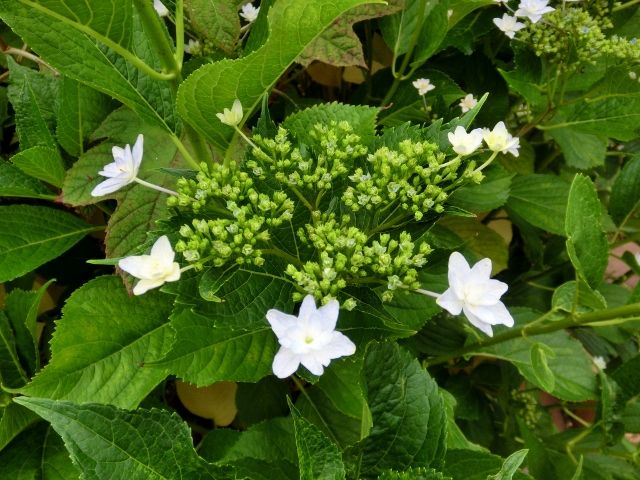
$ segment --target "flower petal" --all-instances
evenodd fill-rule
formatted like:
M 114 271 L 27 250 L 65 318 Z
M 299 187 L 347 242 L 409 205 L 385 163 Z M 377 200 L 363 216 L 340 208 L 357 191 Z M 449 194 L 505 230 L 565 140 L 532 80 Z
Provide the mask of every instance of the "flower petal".
M 317 311 L 315 299 L 312 295 L 306 295 L 303 300 L 300 307 L 298 316 L 299 320 L 303 322 L 307 322 L 315 315 Z
M 165 283 L 163 279 L 141 279 L 135 286 L 133 290 L 134 295 L 141 295 L 147 292 L 148 290 L 156 288 L 160 286 Z
M 463 307 L 463 303 L 455 294 L 452 288 L 450 288 L 447 290 L 436 299 L 436 303 L 443 308 L 453 315 L 459 315 L 462 311 Z
M 491 275 L 492 265 L 491 259 L 485 258 L 473 265 L 469 273 L 468 281 L 480 283 L 485 282 L 489 279 Z
M 330 331 L 335 329 L 339 313 L 339 302 L 334 299 L 318 309 L 317 313 L 314 318 L 319 324 L 320 328 L 324 331 Z
M 464 286 L 468 279 L 470 271 L 469 265 L 463 255 L 458 252 L 454 252 L 449 256 L 448 269 L 448 278 L 450 287 L 452 288 L 458 297 L 463 297 Z
M 335 359 L 341 357 L 353 355 L 356 350 L 356 346 L 347 336 L 340 332 L 334 331 L 332 335 L 330 343 L 324 347 L 323 352 L 325 354 L 331 359 Z
M 288 349 L 283 347 L 281 347 L 274 357 L 272 368 L 274 374 L 279 378 L 286 378 L 296 372 L 300 364 L 298 356 Z
M 138 278 L 146 278 L 149 270 L 150 264 L 153 261 L 149 255 L 141 255 L 139 256 L 131 256 L 123 258 L 118 262 L 118 267 L 128 273 Z
M 137 176 L 140 165 L 142 160 L 143 154 L 143 145 L 144 139 L 143 134 L 139 134 L 134 145 L 132 150 L 133 170 L 133 175 Z
M 152 247 L 150 255 L 168 266 L 172 265 L 175 255 L 175 253 L 173 249 L 167 236 L 163 235 L 157 239 Z
M 471 324 L 492 338 L 493 334 L 491 325 L 485 322 L 470 311 L 469 310 L 466 305 L 463 308 L 463 310 L 465 315 Z
M 321 360 L 317 358 L 313 353 L 301 356 L 300 357 L 300 363 L 310 372 L 315 375 L 320 376 L 324 373 L 324 367 Z
M 486 324 L 495 325 L 501 324 L 510 327 L 514 326 L 514 320 L 508 310 L 502 302 L 497 302 L 496 304 L 487 306 L 475 305 L 466 307 L 470 312 Z
M 275 334 L 279 339 L 286 336 L 287 331 L 291 328 L 295 326 L 299 319 L 295 316 L 287 314 L 275 309 L 269 309 L 266 314 L 266 318 Z
M 115 177 L 113 178 L 109 178 L 100 183 L 91 191 L 91 195 L 95 197 L 99 196 L 103 196 L 116 191 L 130 183 L 129 181 L 126 181 L 119 177 Z

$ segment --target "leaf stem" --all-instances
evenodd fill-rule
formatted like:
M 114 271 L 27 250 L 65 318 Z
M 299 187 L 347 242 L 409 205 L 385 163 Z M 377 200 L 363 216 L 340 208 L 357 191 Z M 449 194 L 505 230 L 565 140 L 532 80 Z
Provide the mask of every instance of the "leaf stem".
M 3 50 L 3 53 L 13 55 L 17 57 L 23 57 L 28 59 L 38 64 L 43 66 L 52 71 L 55 75 L 59 75 L 59 72 L 53 67 L 39 57 L 27 51 L 11 47 L 7 47 L 7 48 Z
M 534 336 L 552 332 L 571 327 L 582 326 L 598 326 L 615 319 L 625 318 L 626 321 L 633 320 L 640 315 L 640 303 L 633 304 L 594 312 L 587 313 L 580 315 L 571 315 L 564 319 L 547 323 L 538 323 L 553 312 L 548 312 L 529 324 L 505 332 L 501 334 L 461 348 L 449 354 L 439 356 L 425 362 L 426 366 L 431 366 L 441 364 L 469 353 L 479 351 L 487 347 L 520 337 Z
M 186 162 L 193 168 L 197 170 L 201 169 L 199 163 L 194 159 L 178 136 L 174 133 L 170 131 L 170 138 L 181 154 Z
M 615 6 L 617 7 L 612 8 L 611 12 L 617 12 L 622 10 L 633 6 L 639 3 L 640 3 L 640 0 L 631 0 L 631 1 L 621 5 Z
M 178 193 L 174 191 L 146 181 L 141 179 L 135 176 L 134 180 L 135 182 L 148 188 L 152 189 L 174 196 L 178 196 Z
M 183 62 L 184 54 L 184 0 L 176 0 L 175 23 L 176 46 L 175 55 L 175 60 L 176 64 L 181 72 Z
M 145 0 L 134 0 L 134 4 L 140 15 L 140 18 L 146 33 L 149 36 L 152 47 L 158 55 L 166 71 L 174 73 L 172 78 L 177 78 L 180 74 L 180 67 L 174 54 L 174 50 L 158 15 L 153 6 L 153 2 Z

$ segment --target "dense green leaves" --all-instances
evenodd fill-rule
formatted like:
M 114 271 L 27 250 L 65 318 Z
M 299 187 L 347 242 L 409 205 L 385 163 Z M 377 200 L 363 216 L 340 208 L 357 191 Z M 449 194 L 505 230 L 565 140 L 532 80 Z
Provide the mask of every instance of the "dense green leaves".
M 69 402 L 23 397 L 16 401 L 48 420 L 63 439 L 75 464 L 79 467 L 86 479 L 101 479 L 106 478 L 127 480 L 170 479 L 221 479 L 215 468 L 209 465 L 195 453 L 188 426 L 175 414 L 160 410 L 140 410 L 130 412 L 110 406 L 90 404 L 80 406 Z
M 61 187 L 65 174 L 65 169 L 63 161 L 57 149 L 48 147 L 39 146 L 35 146 L 22 151 L 11 158 L 12 163 L 21 170 L 28 175 L 35 178 L 46 182 L 57 187 Z
M 204 39 L 214 47 L 227 53 L 232 53 L 240 36 L 241 30 L 240 21 L 237 10 L 238 5 L 244 2 L 237 0 L 185 0 L 185 10 L 191 22 L 191 26 L 200 39 Z
M 65 305 L 62 319 L 58 321 L 51 345 L 52 361 L 21 391 L 29 395 L 82 402 L 100 402 L 133 409 L 166 375 L 162 370 L 149 368 L 145 363 L 160 359 L 168 350 L 173 338 L 168 319 L 172 307 L 166 297 L 156 292 L 150 292 L 140 297 L 130 297 L 120 279 L 114 275 L 95 279 L 73 293 Z
M 0 281 L 12 280 L 36 268 L 66 251 L 87 234 L 96 229 L 71 214 L 54 208 L 26 205 L 0 206 L 0 232 L 4 232 L 0 239 Z
M 40 182 L 26 174 L 10 163 L 5 161 L 0 161 L 0 196 L 7 197 L 18 197 L 40 199 L 47 199 L 51 200 L 55 198 L 51 191 Z
M 637 210 L 640 203 L 640 155 L 634 155 L 626 164 L 618 175 L 612 189 L 609 207 L 609 211 L 612 217 L 617 224 L 623 223 L 633 212 Z
M 346 0 L 339 2 L 332 0 L 321 0 L 310 2 L 303 0 L 280 0 L 270 9 L 268 15 L 270 31 L 268 39 L 264 45 L 241 59 L 233 61 L 225 60 L 202 67 L 191 75 L 180 87 L 178 101 L 179 110 L 192 126 L 220 150 L 225 150 L 233 133 L 233 129 L 222 125 L 214 115 L 229 107 L 236 98 L 240 99 L 246 111 L 252 111 L 259 102 L 264 93 L 270 90 L 279 77 L 305 48 L 328 26 L 342 13 L 353 7 L 367 2 L 363 0 Z

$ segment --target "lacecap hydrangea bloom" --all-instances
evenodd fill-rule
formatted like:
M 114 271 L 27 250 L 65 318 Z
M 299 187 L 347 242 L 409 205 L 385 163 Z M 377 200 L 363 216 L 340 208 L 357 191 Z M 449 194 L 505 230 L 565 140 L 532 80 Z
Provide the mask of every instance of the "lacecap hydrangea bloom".
M 277 337 L 281 348 L 274 357 L 272 369 L 275 375 L 280 378 L 285 378 L 295 373 L 301 364 L 309 370 L 313 375 L 322 375 L 326 366 L 334 359 L 354 354 L 356 349 L 355 344 L 343 334 L 335 330 L 339 312 L 339 304 L 337 300 L 331 300 L 325 305 L 317 309 L 313 295 L 307 295 L 303 299 L 298 316 L 291 315 L 271 308 L 266 314 L 267 319 Z
M 114 162 L 106 165 L 102 170 L 98 172 L 101 176 L 107 177 L 107 179 L 97 185 L 91 192 L 91 196 L 102 196 L 114 192 L 131 183 L 136 181 L 143 155 L 143 135 L 139 134 L 132 148 L 128 143 L 124 148 L 116 146 L 112 147 L 112 153 Z
M 518 22 L 516 16 L 511 16 L 506 13 L 500 18 L 494 18 L 493 23 L 503 32 L 510 38 L 513 39 L 518 31 L 525 28 L 525 24 L 521 22 Z
M 418 94 L 422 96 L 430 91 L 435 89 L 437 87 L 431 83 L 429 79 L 424 78 L 420 78 L 412 82 L 412 85 L 418 90 Z
M 252 3 L 248 3 L 243 5 L 241 11 L 240 16 L 246 21 L 250 23 L 254 22 L 257 18 L 259 14 L 260 7 L 255 7 Z
M 243 109 L 240 100 L 236 99 L 233 104 L 231 109 L 224 108 L 222 113 L 216 113 L 217 118 L 223 123 L 230 126 L 235 127 L 241 123 L 243 116 Z
M 488 335 L 493 336 L 492 326 L 501 324 L 510 327 L 514 326 L 514 319 L 499 298 L 508 290 L 508 285 L 500 281 L 490 278 L 492 266 L 491 260 L 487 258 L 481 260 L 472 267 L 468 264 L 463 255 L 458 252 L 453 252 L 449 257 L 448 273 L 449 289 L 436 298 L 436 303 L 453 315 L 464 313 L 470 323 Z
M 473 130 L 467 133 L 463 126 L 457 126 L 454 132 L 448 132 L 448 138 L 454 151 L 459 155 L 464 156 L 469 155 L 476 151 L 481 146 L 483 139 L 483 131 L 479 128 Z
M 548 6 L 548 0 L 521 0 L 517 10 L 515 12 L 515 16 L 528 18 L 533 23 L 537 23 L 541 19 L 544 14 L 554 11 L 555 9 Z
M 477 103 L 478 103 L 477 99 L 472 95 L 474 94 L 468 94 L 460 101 L 459 105 L 461 109 L 462 113 L 465 113 L 476 107 Z

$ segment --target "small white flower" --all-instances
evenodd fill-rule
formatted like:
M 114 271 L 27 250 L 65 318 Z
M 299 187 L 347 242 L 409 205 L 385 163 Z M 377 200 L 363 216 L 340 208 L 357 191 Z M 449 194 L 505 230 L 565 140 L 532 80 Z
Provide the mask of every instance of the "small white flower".
M 135 286 L 133 290 L 134 295 L 141 295 L 151 289 L 156 288 L 167 282 L 177 281 L 180 277 L 180 267 L 178 263 L 174 261 L 175 254 L 166 235 L 163 235 L 157 239 L 153 246 L 149 255 L 131 256 L 123 258 L 118 262 L 118 266 L 122 269 L 140 280 Z
M 225 108 L 222 113 L 217 113 L 216 115 L 221 122 L 225 124 L 233 127 L 238 125 L 242 121 L 243 117 L 243 111 L 241 103 L 237 98 L 233 104 L 231 110 Z
M 513 39 L 515 36 L 516 32 L 520 30 L 525 27 L 525 23 L 518 22 L 515 16 L 511 16 L 506 13 L 500 18 L 494 18 L 493 23 L 504 33 L 510 38 Z
M 638 78 L 636 72 L 634 71 L 630 71 L 628 74 L 629 78 L 632 80 L 636 80 Z
M 424 95 L 430 91 L 436 88 L 430 81 L 429 79 L 421 78 L 418 79 L 412 82 L 412 84 L 418 91 L 419 95 Z
M 159 0 L 154 0 L 154 8 L 160 17 L 164 17 L 169 15 L 169 11 L 163 3 Z
M 545 13 L 553 12 L 555 9 L 548 6 L 548 0 L 521 0 L 518 8 L 515 12 L 515 16 L 522 17 L 527 17 L 533 23 L 537 23 Z
M 448 138 L 455 152 L 462 156 L 470 155 L 474 152 L 481 146 L 483 138 L 483 133 L 482 129 L 475 129 L 467 133 L 464 127 L 461 126 L 457 126 L 454 132 L 448 132 Z
M 459 105 L 461 109 L 462 113 L 466 113 L 472 109 L 476 106 L 478 102 L 473 95 L 474 94 L 468 94 L 460 101 Z
M 518 157 L 519 142 L 519 138 L 512 136 L 507 130 L 504 122 L 500 121 L 495 126 L 493 130 L 485 129 L 483 131 L 483 138 L 489 149 L 495 152 L 510 153 L 515 156 Z
M 458 315 L 463 312 L 471 324 L 490 336 L 494 335 L 491 326 L 500 324 L 510 327 L 514 326 L 514 320 L 504 304 L 500 301 L 500 297 L 508 290 L 508 284 L 490 278 L 491 270 L 491 260 L 487 258 L 481 260 L 471 267 L 459 252 L 453 252 L 449 259 L 448 273 L 449 289 L 436 298 L 436 303 L 453 315 Z
M 607 366 L 607 364 L 605 360 L 602 356 L 594 356 L 592 359 L 596 367 L 601 371 L 605 370 Z
M 447 18 L 450 19 L 453 15 L 454 12 L 453 9 L 448 9 L 447 12 Z
M 139 133 L 132 149 L 128 143 L 124 148 L 115 146 L 112 148 L 113 162 L 104 166 L 103 170 L 97 172 L 102 176 L 109 178 L 100 183 L 92 190 L 91 195 L 95 197 L 109 194 L 114 192 L 136 180 L 143 154 L 143 135 Z
M 243 5 L 241 11 L 240 16 L 246 21 L 250 23 L 254 22 L 257 18 L 259 14 L 260 7 L 254 7 L 252 3 L 248 3 Z
M 197 53 L 200 49 L 200 44 L 199 40 L 189 39 L 188 43 L 184 45 L 184 52 L 189 54 L 193 54 Z
M 308 295 L 303 299 L 298 316 L 287 314 L 271 308 L 266 314 L 267 319 L 277 337 L 281 348 L 274 357 L 272 369 L 275 375 L 280 378 L 285 378 L 295 373 L 301 363 L 306 368 L 314 375 L 322 375 L 325 367 L 329 365 L 330 361 L 337 358 L 354 354 L 356 349 L 355 344 L 343 334 L 335 330 L 337 320 L 339 312 L 339 304 L 336 299 L 317 309 L 313 296 Z

